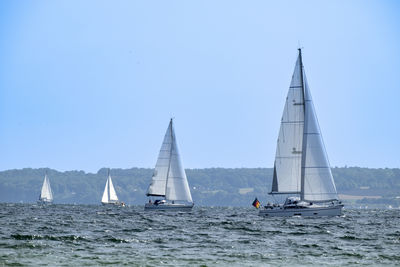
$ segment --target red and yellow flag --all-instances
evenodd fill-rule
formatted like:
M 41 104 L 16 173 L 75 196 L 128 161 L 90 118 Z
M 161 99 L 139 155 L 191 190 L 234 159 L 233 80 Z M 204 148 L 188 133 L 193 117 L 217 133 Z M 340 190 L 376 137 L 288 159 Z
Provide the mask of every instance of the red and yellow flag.
M 258 209 L 260 207 L 260 203 L 256 197 L 252 204 L 254 207 Z

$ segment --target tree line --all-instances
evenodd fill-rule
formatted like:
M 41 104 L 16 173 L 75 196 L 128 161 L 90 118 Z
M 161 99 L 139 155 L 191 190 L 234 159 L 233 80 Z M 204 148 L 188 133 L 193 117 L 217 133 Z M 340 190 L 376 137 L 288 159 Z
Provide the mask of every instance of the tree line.
M 96 173 L 87 173 L 83 171 L 70 171 L 60 172 L 56 170 L 43 168 L 37 169 L 25 168 L 4 171 L 0 172 L 0 202 L 29 203 L 37 202 L 46 170 L 50 181 L 55 203 L 78 204 L 99 204 L 101 199 L 107 177 L 107 168 L 102 168 Z M 271 187 L 273 168 L 207 168 L 205 169 L 187 169 L 186 172 L 193 199 L 196 205 L 203 206 L 249 206 L 256 196 L 262 201 L 272 200 L 268 196 Z M 385 168 L 377 169 L 353 167 L 336 167 L 332 169 L 338 193 L 341 194 L 371 196 L 382 196 L 380 200 L 367 199 L 363 201 L 367 203 L 375 202 L 379 203 L 391 201 L 400 195 L 400 169 L 394 168 Z M 111 174 L 116 191 L 120 200 L 133 205 L 143 205 L 146 201 L 146 191 L 150 182 L 153 170 L 148 168 L 133 168 L 129 169 L 111 169 Z

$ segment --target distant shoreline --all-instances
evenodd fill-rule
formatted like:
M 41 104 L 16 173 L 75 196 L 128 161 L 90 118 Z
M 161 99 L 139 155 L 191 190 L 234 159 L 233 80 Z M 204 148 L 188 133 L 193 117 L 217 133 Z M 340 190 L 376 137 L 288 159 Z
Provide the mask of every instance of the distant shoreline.
M 83 171 L 67 171 L 61 172 L 47 168 L 34 169 L 30 168 L 0 171 L 0 202 L 9 203 L 33 203 L 37 201 L 46 170 L 49 178 L 54 197 L 54 203 L 96 204 L 100 202 L 107 177 L 107 168 L 102 168 L 96 173 L 87 173 Z M 250 206 L 256 196 L 261 203 L 274 202 L 274 200 L 268 193 L 271 189 L 273 168 L 207 168 L 205 169 L 185 169 L 195 206 L 226 206 L 243 207 Z M 339 197 L 348 206 L 370 206 L 375 205 L 400 207 L 400 169 L 377 169 L 353 167 L 335 168 L 332 171 Z M 147 201 L 146 192 L 153 173 L 153 168 L 136 168 L 124 169 L 116 168 L 110 170 L 114 186 L 120 200 L 131 205 L 143 205 Z

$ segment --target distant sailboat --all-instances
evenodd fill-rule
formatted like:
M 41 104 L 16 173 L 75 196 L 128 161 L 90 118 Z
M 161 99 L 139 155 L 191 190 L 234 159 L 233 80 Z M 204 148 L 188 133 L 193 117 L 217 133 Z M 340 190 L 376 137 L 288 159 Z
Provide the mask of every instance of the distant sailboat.
M 173 120 L 171 119 L 164 138 L 152 178 L 151 184 L 150 184 L 146 195 L 149 197 L 149 203 L 145 204 L 145 210 L 175 210 L 190 211 L 194 205 L 188 183 L 187 178 L 180 159 L 173 126 Z M 153 203 L 152 198 L 158 198 Z
M 284 194 L 285 195 L 296 195 L 287 198 L 284 204 L 269 204 L 259 211 L 259 215 L 264 216 L 329 216 L 340 215 L 343 206 L 339 200 L 323 141 L 303 67 L 301 49 L 299 49 L 299 53 L 285 105 L 281 123 L 277 145 L 274 167 L 272 189 L 270 193 L 272 195 Z
M 38 202 L 42 204 L 48 204 L 53 202 L 53 196 L 49 180 L 47 176 L 47 172 L 46 172 L 43 183 L 40 196 Z
M 103 194 L 101 202 L 104 205 L 120 205 L 124 206 L 126 205 L 122 202 L 120 203 L 117 196 L 116 192 L 114 188 L 110 174 L 110 170 L 108 168 L 108 176 Z

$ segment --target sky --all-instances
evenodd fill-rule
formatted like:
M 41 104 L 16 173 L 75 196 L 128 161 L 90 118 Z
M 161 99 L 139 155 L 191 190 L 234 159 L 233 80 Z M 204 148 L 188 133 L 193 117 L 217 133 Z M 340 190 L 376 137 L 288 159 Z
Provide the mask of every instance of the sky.
M 354 166 L 376 168 L 400 168 L 400 3 L 396 1 L 345 0 L 339 1 L 211 1 L 125 1 L 71 0 L 49 1 L 3 0 L 0 4 L 0 170 L 47 167 L 59 170 L 80 170 L 95 172 L 102 167 L 121 168 L 144 167 L 153 169 L 169 120 L 173 117 L 180 154 L 185 168 L 208 168 L 273 167 L 277 138 L 284 104 L 299 47 L 303 48 L 303 62 L 329 159 L 332 167 Z

